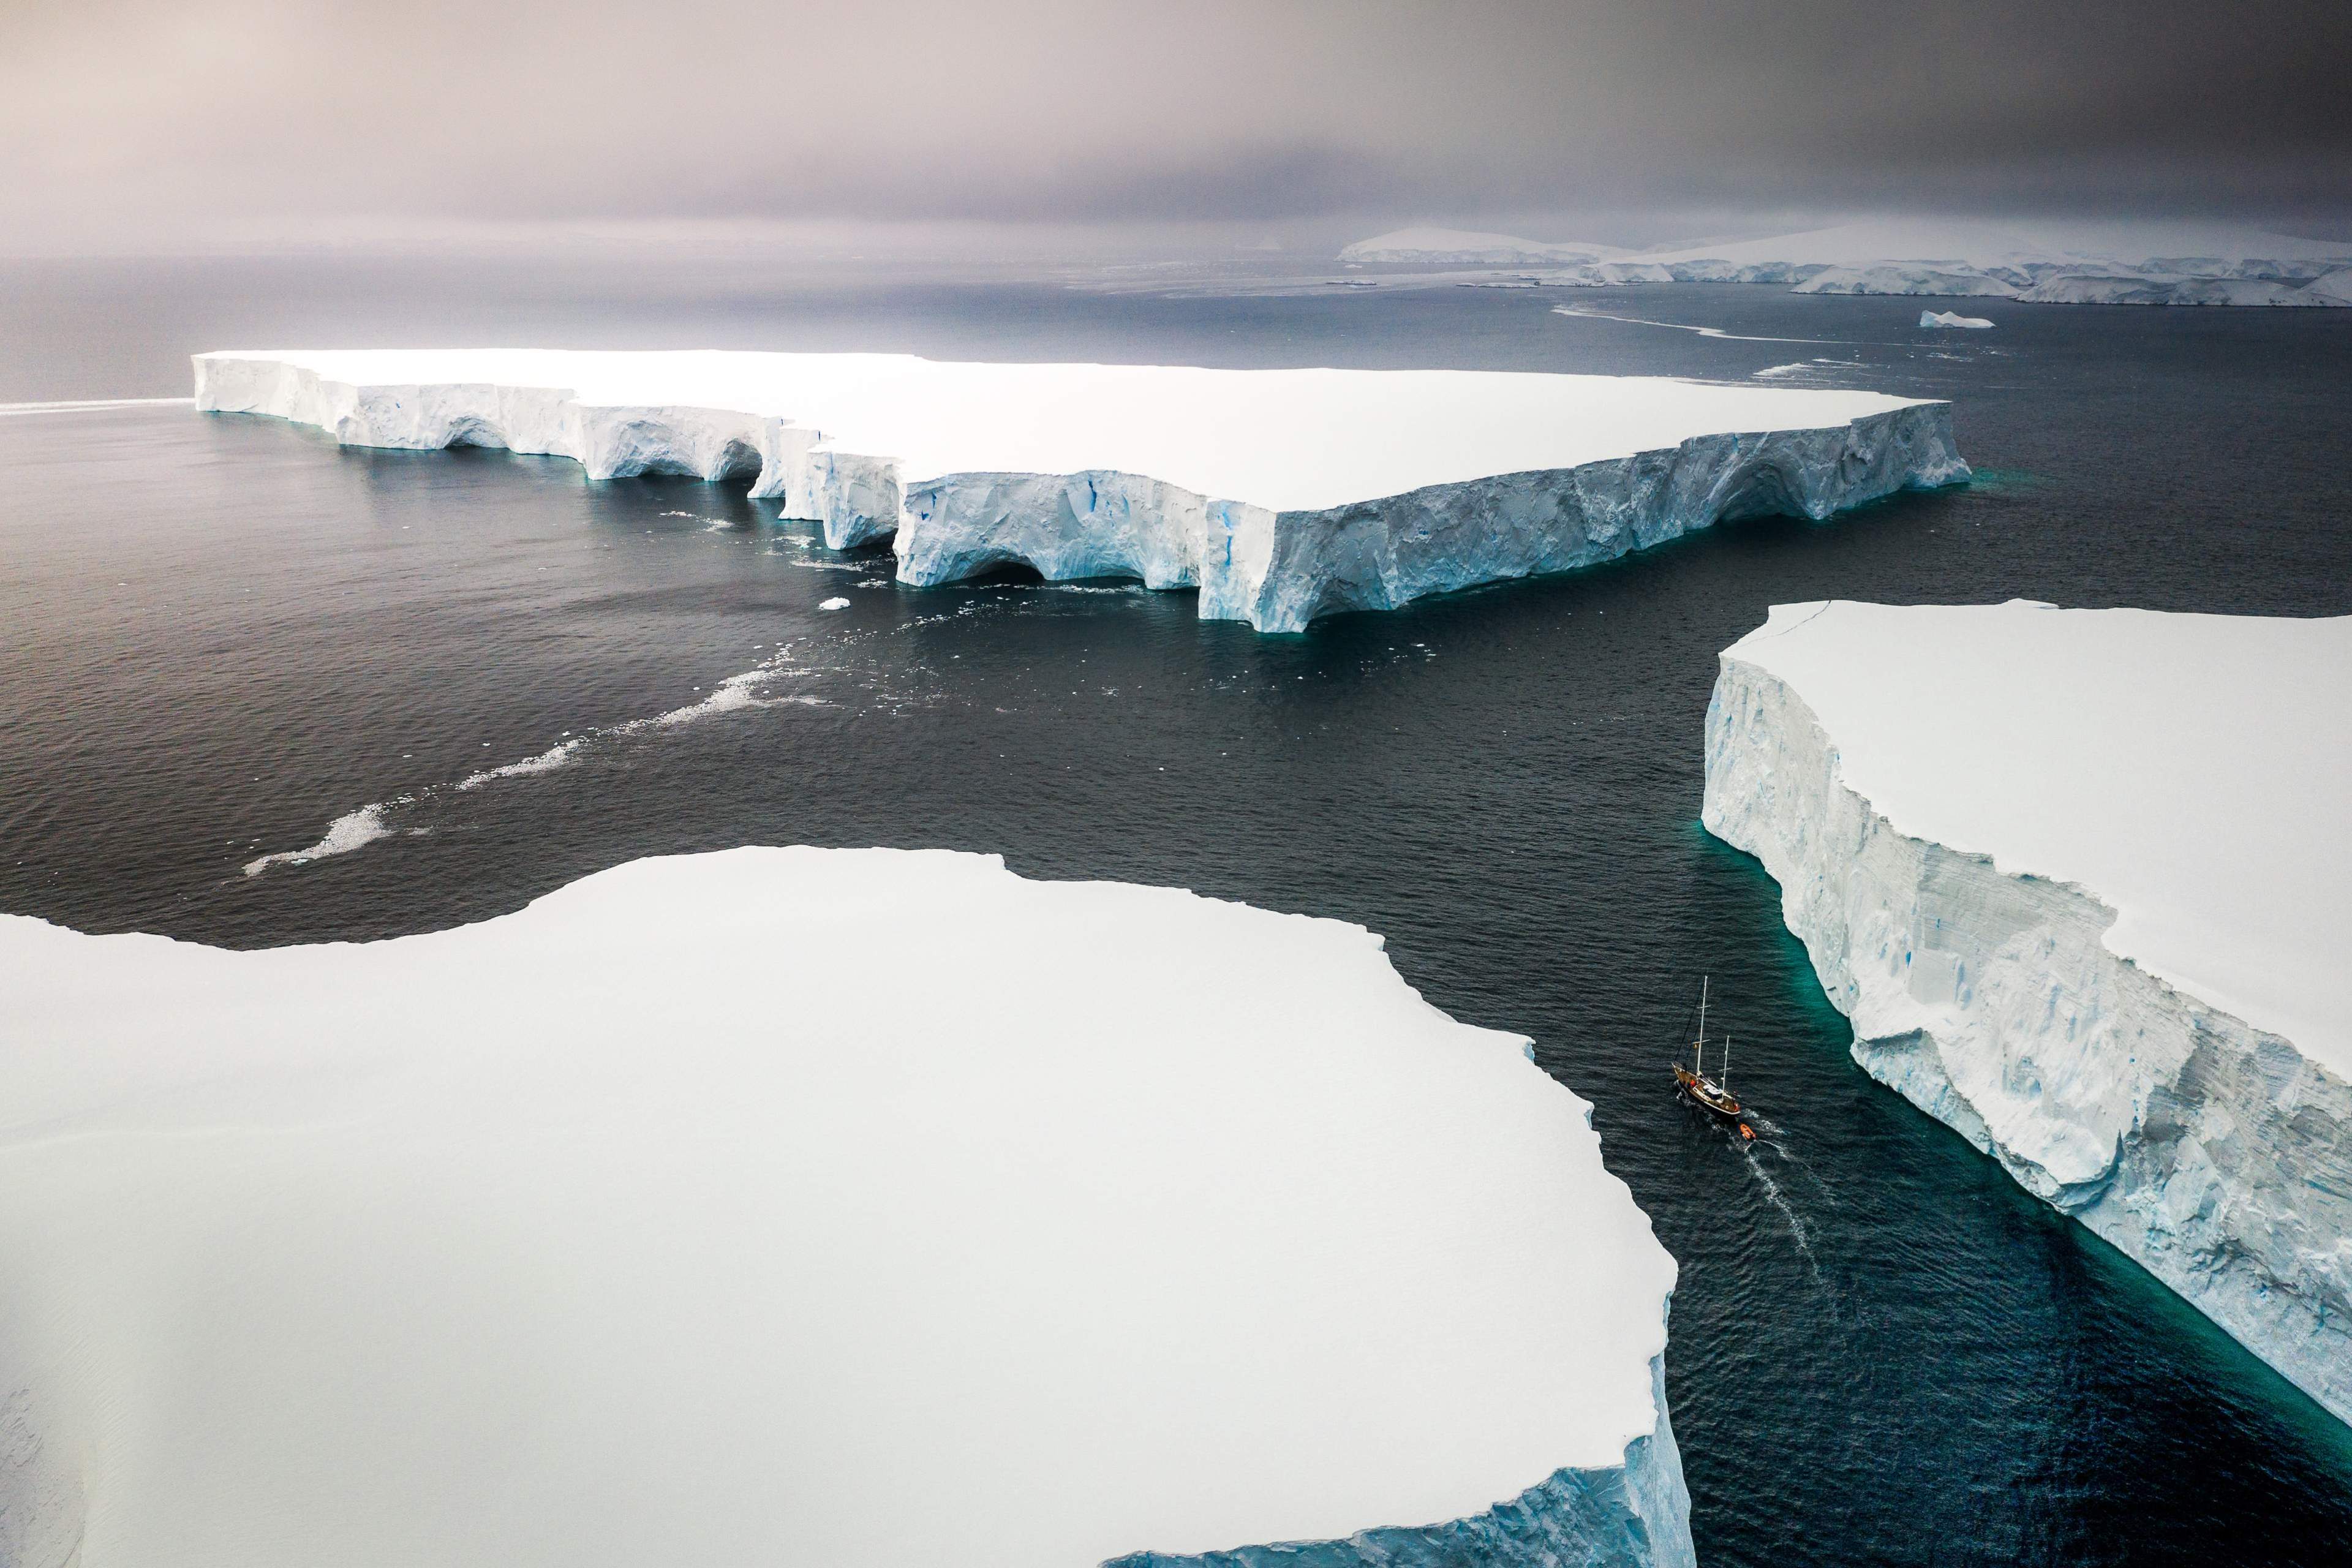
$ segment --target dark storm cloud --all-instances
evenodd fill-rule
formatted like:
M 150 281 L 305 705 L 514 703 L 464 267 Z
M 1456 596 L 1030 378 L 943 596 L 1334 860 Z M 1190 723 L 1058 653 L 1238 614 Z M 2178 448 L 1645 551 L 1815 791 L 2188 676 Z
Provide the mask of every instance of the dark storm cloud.
M 2145 210 L 2352 206 L 2352 5 L 2287 0 L 2093 5 L 1987 0 L 1926 8 L 1825 0 L 1779 5 L 1393 4 L 969 5 L 915 0 L 803 6 L 731 0 L 340 5 L 101 0 L 41 8 L 9 0 L 0 54 L 0 216 L 22 245 L 212 227 L 703 218 L 1073 221 L 1275 220 L 1336 215 L 1394 217 L 1671 205 L 2005 206 L 2093 204 Z

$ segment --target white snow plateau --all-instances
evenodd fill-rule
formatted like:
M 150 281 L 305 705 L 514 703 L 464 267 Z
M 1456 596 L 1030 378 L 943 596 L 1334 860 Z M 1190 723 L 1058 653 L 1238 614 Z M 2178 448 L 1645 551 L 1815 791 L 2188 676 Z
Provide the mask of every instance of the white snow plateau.
M 1586 1105 L 1530 1062 L 1524 1039 L 1454 1023 L 1412 991 L 1366 930 L 1140 886 L 1024 880 L 992 857 L 929 851 L 751 848 L 623 865 L 480 924 L 396 940 L 234 952 L 0 916 L 0 1554 L 14 1568 L 313 1568 L 469 1563 L 552 1568 L 686 1563 L 1145 1565 L 1316 1568 L 1415 1563 L 1692 1564 L 1686 1495 L 1660 1383 L 1675 1265 L 1601 1156 Z
M 1294 633 L 1328 612 L 1391 608 L 1424 595 L 1600 563 L 1726 520 L 1774 513 L 1819 519 L 1902 489 L 1965 480 L 1948 404 L 1857 392 L 1546 374 L 946 363 L 906 355 L 474 350 L 221 353 L 195 356 L 195 404 L 205 411 L 270 415 L 318 426 L 347 445 L 430 449 L 466 444 L 574 458 L 598 480 L 655 471 L 744 479 L 789 516 L 817 521 L 835 550 L 890 537 L 903 583 L 954 583 L 1019 563 L 1052 580 L 1129 576 L 1158 589 L 1197 588 L 1200 616 Z
M 2050 607 L 2019 601 L 2001 605 L 1896 607 L 1844 602 L 1775 606 L 1767 624 L 1725 651 L 1707 717 L 1705 825 L 1763 862 L 1832 1001 L 1853 1020 L 1854 1058 L 1871 1073 L 1993 1155 L 2022 1184 L 2141 1263 L 2338 1416 L 2352 1422 L 2352 1011 L 2344 1003 L 2344 954 L 2352 949 L 2352 618 L 2302 620 Z

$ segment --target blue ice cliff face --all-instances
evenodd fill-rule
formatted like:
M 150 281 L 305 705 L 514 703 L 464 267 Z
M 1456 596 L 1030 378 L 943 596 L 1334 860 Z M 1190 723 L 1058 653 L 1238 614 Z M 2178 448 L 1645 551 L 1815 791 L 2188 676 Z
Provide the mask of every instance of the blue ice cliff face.
M 1999 1161 L 2019 1184 L 2116 1246 L 2339 1417 L 2352 1422 L 2352 1089 L 2281 1038 L 2192 998 L 2107 949 L 2102 939 L 2116 912 L 2079 887 L 1998 871 L 1990 858 L 1904 835 L 1838 777 L 1836 744 L 1801 699 L 1772 673 L 1727 655 L 1707 713 L 1705 826 L 1759 859 L 1780 885 L 1785 924 L 1804 942 L 1828 998 L 1853 1020 L 1854 1058 L 1864 1069 Z
M 1203 572 L 1202 616 L 1246 620 L 1259 631 L 1299 632 L 1321 614 L 1395 607 L 1426 595 L 1597 564 L 1729 520 L 1770 515 L 1822 519 L 1904 489 L 1963 482 L 1969 475 L 1953 443 L 1949 405 L 1921 403 L 1826 428 L 1698 437 L 1676 446 L 1565 469 L 1505 475 L 1423 489 L 1324 511 L 1273 514 L 1262 559 L 1245 548 L 1240 563 L 1223 574 Z
M 1261 632 L 1299 632 L 1326 613 L 1394 608 L 1431 595 L 1596 564 L 1726 521 L 1770 514 L 1822 519 L 1901 490 L 1964 482 L 1969 472 L 1953 443 L 1949 405 L 1927 402 L 1823 428 L 1700 437 L 1669 447 L 1560 469 L 1500 475 L 1315 511 L 1281 511 L 1201 497 L 1156 480 L 1103 471 L 1066 477 L 990 474 L 950 475 L 911 487 L 896 530 L 900 580 L 921 586 L 961 581 L 1005 563 L 1027 564 L 1049 580 L 1137 576 L 1154 588 L 1199 587 L 1201 618 L 1244 620 Z

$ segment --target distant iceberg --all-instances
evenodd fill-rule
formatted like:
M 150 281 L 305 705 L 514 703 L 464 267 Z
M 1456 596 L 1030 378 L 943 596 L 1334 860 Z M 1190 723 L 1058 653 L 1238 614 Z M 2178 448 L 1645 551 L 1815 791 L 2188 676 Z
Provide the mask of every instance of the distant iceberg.
M 478 1563 L 517 1568 L 642 1568 L 646 1563 L 1069 1564 L 1197 1559 L 1357 1564 L 1444 1561 L 1690 1568 L 1688 1502 L 1659 1379 L 1675 1265 L 1601 1155 L 1587 1106 L 1531 1062 L 1524 1039 L 1454 1023 L 1418 996 L 1364 929 L 1141 886 L 1021 879 L 992 856 L 794 847 L 644 860 L 595 875 L 488 922 L 391 941 L 233 952 L 1 916 L 0 1318 L 0 1558 L 12 1564 Z
M 1852 1019 L 1858 1063 L 2000 1161 L 2019 1183 L 2131 1256 L 2337 1415 L 2352 1412 L 2352 1016 L 2343 1003 L 2344 954 L 2351 949 L 2352 618 L 2312 621 L 2010 605 L 1904 608 L 1840 602 L 1773 607 L 1769 623 L 1726 650 L 1707 716 L 1705 826 L 1762 860 L 1832 1001 Z
M 596 479 L 663 472 L 742 479 L 788 516 L 816 521 L 835 550 L 890 538 L 901 581 L 922 586 L 966 580 L 1017 563 L 1055 580 L 1122 575 L 1160 589 L 1198 588 L 1201 617 L 1244 621 L 1263 632 L 1297 632 L 1328 612 L 1392 608 L 1425 595 L 1602 562 L 1726 520 L 1773 513 L 1820 519 L 1899 490 L 1965 480 L 1947 405 L 1862 392 L 1710 384 L 1665 379 L 1444 371 L 1234 370 L 1129 365 L 952 363 L 902 355 L 517 351 L 277 351 L 196 355 L 196 405 L 206 411 L 269 414 L 321 427 L 345 444 L 422 449 L 470 444 L 576 458 Z
M 1923 329 L 1949 329 L 1989 330 L 1995 325 L 1990 319 L 1962 316 L 1955 311 L 1922 311 L 1917 325 Z

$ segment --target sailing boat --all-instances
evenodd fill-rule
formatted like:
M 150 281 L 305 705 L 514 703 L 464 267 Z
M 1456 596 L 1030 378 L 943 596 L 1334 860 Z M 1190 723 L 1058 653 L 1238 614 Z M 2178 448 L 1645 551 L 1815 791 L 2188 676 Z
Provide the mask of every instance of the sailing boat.
M 1744 1108 L 1727 1090 L 1729 1040 L 1727 1033 L 1724 1042 L 1720 1080 L 1708 1078 L 1704 1071 L 1705 1027 L 1709 980 L 1703 978 L 1693 1066 L 1686 1068 L 1677 1062 L 1671 1068 L 1680 1092 L 1692 1102 L 1735 1127 L 1743 1140 L 1752 1140 L 1756 1133 L 1744 1119 Z

